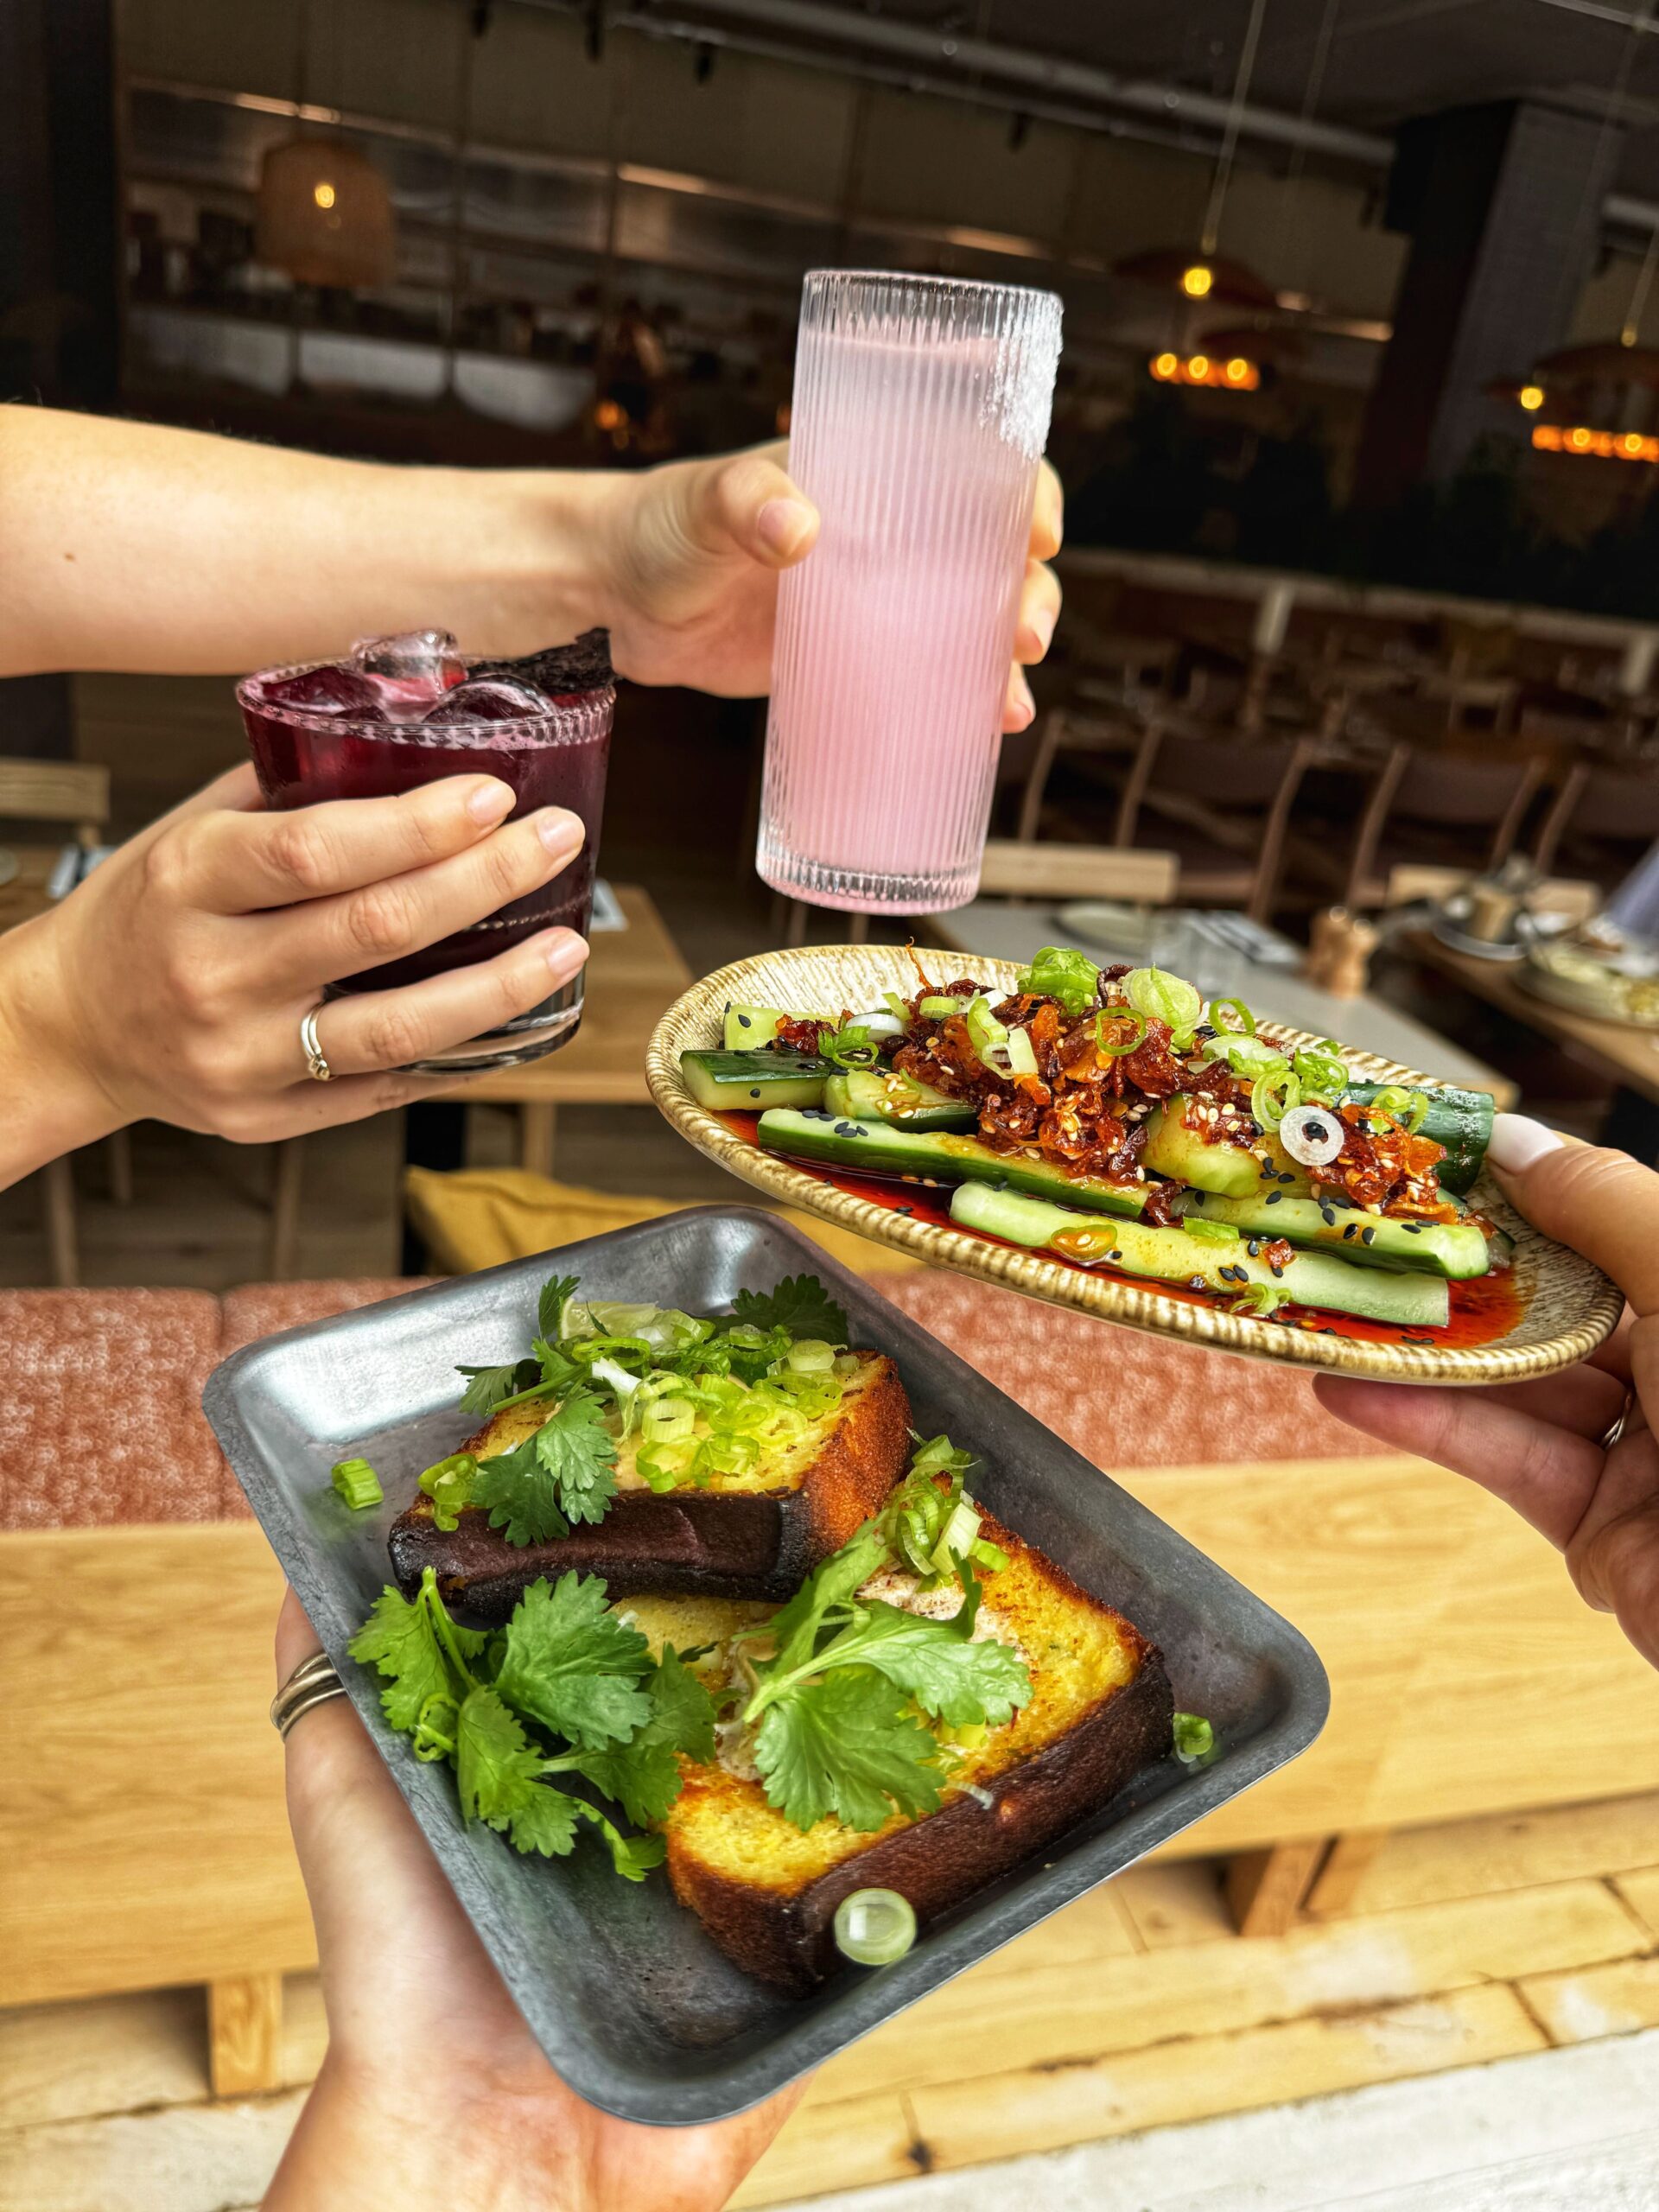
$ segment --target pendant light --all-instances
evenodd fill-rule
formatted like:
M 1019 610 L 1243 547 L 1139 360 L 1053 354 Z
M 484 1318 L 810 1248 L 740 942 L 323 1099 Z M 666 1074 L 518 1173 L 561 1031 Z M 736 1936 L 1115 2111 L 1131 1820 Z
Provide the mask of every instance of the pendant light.
M 302 131 L 266 151 L 256 203 L 255 249 L 258 260 L 287 272 L 298 283 L 339 289 L 373 289 L 391 283 L 396 271 L 396 238 L 391 197 L 385 180 L 366 154 L 340 138 Z M 296 115 L 306 115 L 309 7 L 303 0 L 296 11 Z

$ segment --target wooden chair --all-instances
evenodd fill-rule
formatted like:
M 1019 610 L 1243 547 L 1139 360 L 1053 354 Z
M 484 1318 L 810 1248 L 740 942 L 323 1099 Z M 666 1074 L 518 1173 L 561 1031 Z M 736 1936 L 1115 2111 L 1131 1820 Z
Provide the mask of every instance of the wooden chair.
M 1659 836 L 1659 766 L 1642 774 L 1581 762 L 1570 770 L 1541 826 L 1535 857 L 1541 872 L 1550 869 L 1563 842 L 1568 846 L 1573 866 L 1610 887 Z
M 60 825 L 67 829 L 83 849 L 91 850 L 100 842 L 109 813 L 109 770 L 105 766 L 29 758 L 0 758 L 0 821 Z M 57 1287 L 71 1287 L 79 1281 L 72 1161 L 66 1157 L 53 1160 L 41 1172 L 52 1281 Z M 106 1151 L 111 1194 L 118 1203 L 129 1204 L 131 1195 L 130 1147 L 124 1129 L 109 1138 Z M 43 882 L 55 856 L 55 848 L 15 848 L 30 873 Z
M 1385 904 L 1389 874 L 1398 863 L 1445 861 L 1472 874 L 1497 867 L 1510 855 L 1544 777 L 1545 761 L 1535 753 L 1498 759 L 1427 751 L 1401 741 L 1391 748 L 1378 770 L 1351 851 L 1340 899 L 1352 912 L 1376 908 Z
M 1149 719 L 1121 799 L 1113 842 L 1120 849 L 1137 845 L 1141 814 L 1151 811 L 1178 828 L 1172 842 L 1179 861 L 1182 896 L 1189 905 L 1239 905 L 1251 918 L 1266 923 L 1274 906 L 1292 812 L 1303 777 L 1322 753 L 1321 742 L 1313 736 L 1240 740 L 1202 734 L 1191 724 L 1157 715 Z

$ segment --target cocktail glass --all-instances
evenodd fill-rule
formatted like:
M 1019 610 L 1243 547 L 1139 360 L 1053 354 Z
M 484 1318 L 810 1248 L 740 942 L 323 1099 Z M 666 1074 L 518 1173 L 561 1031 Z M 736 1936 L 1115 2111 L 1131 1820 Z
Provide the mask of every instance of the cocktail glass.
M 560 924 L 585 934 L 589 923 L 614 699 L 607 660 L 584 639 L 567 653 L 537 657 L 537 686 L 512 668 L 467 666 L 445 633 L 423 632 L 407 638 L 365 641 L 345 662 L 297 664 L 261 671 L 236 688 L 261 791 L 268 807 L 287 810 L 329 800 L 389 796 L 454 774 L 486 772 L 510 785 L 518 797 L 511 818 L 553 804 L 582 818 L 586 840 L 575 861 L 537 892 L 422 950 L 329 984 L 327 995 L 395 988 L 488 958 L 531 934 Z M 414 1065 L 416 1072 L 440 1073 L 518 1065 L 559 1048 L 575 1035 L 583 1011 L 585 969 L 532 1008 L 499 1028 Z
M 822 512 L 821 537 L 809 557 L 780 579 L 757 869 L 772 888 L 813 904 L 852 911 L 912 912 L 950 910 L 975 896 L 988 821 L 1038 466 L 1046 440 L 1060 340 L 1061 303 L 1055 295 L 1009 286 L 861 271 L 810 271 L 804 281 L 791 415 L 790 473 Z

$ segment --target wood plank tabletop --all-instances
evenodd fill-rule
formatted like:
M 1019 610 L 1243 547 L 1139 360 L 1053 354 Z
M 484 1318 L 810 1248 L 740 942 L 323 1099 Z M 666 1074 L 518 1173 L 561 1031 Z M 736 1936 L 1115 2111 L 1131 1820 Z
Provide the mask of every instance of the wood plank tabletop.
M 1535 995 L 1519 981 L 1519 963 L 1499 963 L 1452 950 L 1426 930 L 1411 933 L 1401 941 L 1418 959 L 1453 978 L 1472 994 L 1554 1041 L 1573 1059 L 1653 1102 L 1659 1103 L 1659 1033 L 1570 1011 Z
M 594 932 L 587 976 L 585 1009 L 580 1030 L 571 1045 L 524 1066 L 487 1072 L 469 1084 L 464 1095 L 467 1103 L 576 1104 L 647 1103 L 645 1063 L 648 1039 L 664 1011 L 694 979 L 648 893 L 639 886 L 620 885 L 613 887 L 628 925 L 625 930 Z

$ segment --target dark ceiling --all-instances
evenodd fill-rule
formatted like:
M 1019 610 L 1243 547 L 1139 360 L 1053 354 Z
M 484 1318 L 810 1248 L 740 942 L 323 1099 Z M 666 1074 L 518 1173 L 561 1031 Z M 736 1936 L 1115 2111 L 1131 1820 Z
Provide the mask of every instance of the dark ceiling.
M 1649 31 L 1639 27 L 1655 0 L 1267 0 L 1249 97 L 1252 104 L 1294 116 L 1310 105 L 1318 121 L 1381 134 L 1407 118 L 1453 106 L 1531 93 L 1618 123 L 1624 134 L 1615 188 L 1659 200 L 1659 10 Z M 857 50 L 861 18 L 938 33 L 943 54 L 957 41 L 987 40 L 1004 48 L 1057 57 L 1126 78 L 1153 79 L 1224 99 L 1231 92 L 1252 0 L 841 0 L 836 46 Z M 645 10 L 718 20 L 721 0 L 644 0 Z M 942 60 L 935 68 L 918 60 L 918 77 L 956 74 L 961 64 Z M 827 23 L 830 9 L 811 11 Z

